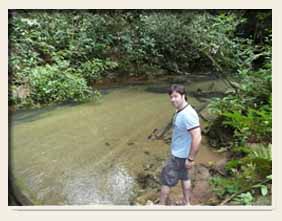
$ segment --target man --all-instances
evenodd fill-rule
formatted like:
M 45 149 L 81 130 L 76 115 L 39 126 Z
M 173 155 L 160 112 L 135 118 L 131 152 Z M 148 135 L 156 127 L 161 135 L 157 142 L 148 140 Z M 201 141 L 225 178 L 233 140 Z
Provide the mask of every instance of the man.
M 191 182 L 188 176 L 188 171 L 193 165 L 196 155 L 198 151 L 201 140 L 201 132 L 198 115 L 191 105 L 187 101 L 186 93 L 184 85 L 172 85 L 169 90 L 170 101 L 175 108 L 176 112 L 173 118 L 172 126 L 173 132 L 172 131 L 171 153 L 171 157 L 167 162 L 161 173 L 161 182 L 162 184 L 160 196 L 160 204 L 165 205 L 168 196 L 171 188 L 177 184 L 180 179 L 181 181 L 183 193 L 183 205 L 190 205 L 190 200 Z

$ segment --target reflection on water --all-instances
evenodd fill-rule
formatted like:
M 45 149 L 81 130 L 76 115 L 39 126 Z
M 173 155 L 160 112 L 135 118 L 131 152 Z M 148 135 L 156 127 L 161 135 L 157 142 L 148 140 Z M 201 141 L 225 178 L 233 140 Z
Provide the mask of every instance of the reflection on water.
M 64 189 L 65 200 L 65 204 L 76 205 L 93 205 L 98 204 L 121 205 L 129 205 L 129 199 L 131 196 L 134 183 L 134 179 L 130 177 L 125 168 L 116 166 L 110 170 L 105 173 L 90 173 L 86 171 L 76 171 L 76 174 L 72 174 L 70 178 L 66 182 Z

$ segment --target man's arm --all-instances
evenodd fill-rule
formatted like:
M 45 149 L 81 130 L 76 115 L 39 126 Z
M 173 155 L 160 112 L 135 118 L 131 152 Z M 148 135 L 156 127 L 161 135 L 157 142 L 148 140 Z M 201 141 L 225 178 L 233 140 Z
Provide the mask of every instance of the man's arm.
M 192 139 L 190 154 L 189 153 L 188 159 L 194 160 L 199 150 L 201 139 L 202 139 L 201 135 L 201 131 L 200 127 L 193 129 L 189 131 L 191 135 Z
M 198 152 L 200 146 L 201 138 L 201 131 L 200 127 L 187 131 L 190 133 L 191 133 L 192 139 L 190 154 L 189 155 L 187 160 L 186 158 L 185 165 L 187 169 L 191 169 L 192 166 L 194 162 L 193 162 Z

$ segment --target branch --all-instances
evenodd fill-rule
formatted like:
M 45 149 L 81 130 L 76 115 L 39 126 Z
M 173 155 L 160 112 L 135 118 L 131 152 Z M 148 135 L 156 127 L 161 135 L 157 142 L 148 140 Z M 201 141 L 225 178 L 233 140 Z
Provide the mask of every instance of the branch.
M 221 67 L 211 55 L 205 51 L 200 49 L 201 52 L 207 56 L 216 67 L 221 73 L 224 73 L 223 69 Z M 222 75 L 221 78 L 224 82 L 227 85 L 231 86 L 236 92 L 237 93 L 238 88 L 229 80 L 228 79 L 223 77 Z

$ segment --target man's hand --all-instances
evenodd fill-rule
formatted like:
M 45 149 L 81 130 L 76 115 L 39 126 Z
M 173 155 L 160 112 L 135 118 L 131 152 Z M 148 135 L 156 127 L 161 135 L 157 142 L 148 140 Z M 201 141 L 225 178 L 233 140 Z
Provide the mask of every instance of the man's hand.
M 187 158 L 185 161 L 185 166 L 187 169 L 191 169 L 194 164 L 195 164 L 194 161 L 189 161 Z

